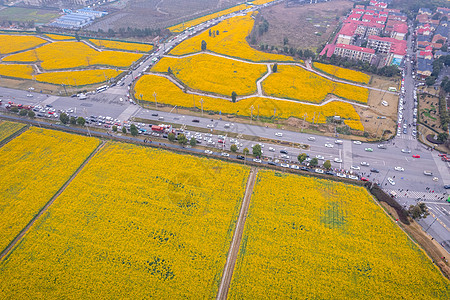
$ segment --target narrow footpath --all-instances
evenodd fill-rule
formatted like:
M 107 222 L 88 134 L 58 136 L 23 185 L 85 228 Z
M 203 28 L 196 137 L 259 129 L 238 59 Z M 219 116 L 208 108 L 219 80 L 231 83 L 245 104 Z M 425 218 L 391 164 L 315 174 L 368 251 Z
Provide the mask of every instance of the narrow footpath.
M 218 293 L 216 299 L 221 300 L 226 300 L 231 281 L 235 264 L 236 262 L 242 238 L 246 220 L 251 197 L 256 180 L 258 169 L 253 167 L 250 172 L 248 179 L 245 193 L 235 230 L 228 253 L 226 264 L 224 270 L 219 287 Z
M 34 217 L 21 231 L 14 239 L 0 254 L 0 260 L 9 254 L 14 247 L 22 238 L 29 230 L 33 225 L 48 209 L 54 202 L 62 193 L 72 181 L 79 173 L 89 162 L 95 155 L 97 153 L 102 149 L 106 142 L 104 140 L 90 155 L 78 169 L 74 173 L 59 190 L 47 203 Z

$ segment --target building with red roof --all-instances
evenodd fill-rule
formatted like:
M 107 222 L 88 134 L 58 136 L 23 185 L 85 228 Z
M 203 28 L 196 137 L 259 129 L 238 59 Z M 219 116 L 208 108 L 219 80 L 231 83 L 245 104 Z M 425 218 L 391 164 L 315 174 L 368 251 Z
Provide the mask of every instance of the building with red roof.
M 369 48 L 376 50 L 378 53 L 385 54 L 383 64 L 386 65 L 400 65 L 401 62 L 406 54 L 407 44 L 407 40 L 399 40 L 394 38 L 386 37 L 381 37 L 372 35 L 374 36 L 369 36 L 367 46 Z
M 356 21 L 360 20 L 361 16 L 362 15 L 357 13 L 353 13 L 349 15 L 347 19 L 348 20 L 352 20 Z
M 357 24 L 354 22 L 345 22 L 338 34 L 336 44 L 347 44 L 347 45 L 351 44 L 354 35 L 357 28 Z
M 403 23 L 396 24 L 393 26 L 393 30 L 391 33 L 390 37 L 399 40 L 404 40 L 406 35 L 408 31 L 408 26 L 407 24 L 402 22 Z
M 360 15 L 364 14 L 365 10 L 364 8 L 355 8 L 353 9 L 352 9 L 351 13 L 354 14 L 362 14 Z
M 355 46 L 356 45 L 336 44 L 333 54 L 350 59 L 355 60 L 360 60 L 365 62 L 372 63 L 375 57 L 375 50 L 367 48 Z

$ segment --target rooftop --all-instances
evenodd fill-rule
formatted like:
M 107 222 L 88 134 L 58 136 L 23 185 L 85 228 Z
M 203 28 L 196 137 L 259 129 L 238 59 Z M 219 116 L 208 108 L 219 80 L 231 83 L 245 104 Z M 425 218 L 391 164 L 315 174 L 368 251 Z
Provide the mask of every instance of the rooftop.
M 369 53 L 374 54 L 376 50 L 368 48 L 360 47 L 354 45 L 338 44 L 337 43 L 336 48 L 340 48 L 344 49 L 353 50 L 355 51 Z

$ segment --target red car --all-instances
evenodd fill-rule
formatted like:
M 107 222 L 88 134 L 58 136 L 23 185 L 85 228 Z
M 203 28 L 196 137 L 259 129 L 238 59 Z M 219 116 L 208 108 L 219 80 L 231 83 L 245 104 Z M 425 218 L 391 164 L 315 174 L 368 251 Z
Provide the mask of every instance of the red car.
M 49 111 L 48 114 L 53 115 L 54 113 L 55 112 Z
M 411 157 L 416 158 L 420 158 L 420 155 L 414 155 Z
M 368 178 L 362 177 L 359 179 L 362 181 L 368 181 Z

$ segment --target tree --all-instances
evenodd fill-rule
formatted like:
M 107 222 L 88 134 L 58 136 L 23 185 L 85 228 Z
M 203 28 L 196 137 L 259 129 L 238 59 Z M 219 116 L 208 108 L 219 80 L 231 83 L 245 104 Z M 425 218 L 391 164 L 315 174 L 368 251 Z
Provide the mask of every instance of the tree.
M 318 159 L 317 158 L 313 158 L 310 162 L 310 165 L 313 166 L 313 167 L 318 165 Z
M 192 147 L 196 146 L 197 142 L 195 138 L 193 136 L 190 140 L 190 144 Z
M 75 34 L 76 41 L 77 39 L 78 43 L 80 40 L 80 38 L 77 31 Z
M 27 114 L 27 110 L 23 109 L 21 111 L 20 109 L 19 115 L 22 116 L 26 116 Z
M 330 169 L 331 168 L 331 164 L 330 160 L 328 160 L 324 162 L 323 167 L 326 169 Z
M 76 125 L 77 119 L 73 116 L 70 117 L 70 122 L 72 125 Z
M 201 49 L 202 51 L 206 51 L 207 47 L 207 45 L 206 41 L 202 40 L 201 43 Z
M 449 135 L 450 134 L 443 132 L 445 133 L 439 133 L 437 139 L 438 140 L 442 142 L 444 142 L 448 139 Z
M 237 146 L 234 144 L 233 143 L 230 147 L 230 151 L 235 152 L 237 152 Z
M 175 140 L 175 134 L 171 132 L 171 133 L 168 134 L 168 139 L 171 143 L 172 142 Z
M 248 148 L 244 148 L 243 150 L 243 154 L 246 155 L 250 154 L 249 153 L 249 149 Z
M 35 117 L 35 112 L 31 110 L 29 110 L 28 113 L 28 117 L 33 118 Z
M 15 107 L 11 107 L 10 110 L 11 112 L 18 113 L 19 111 L 18 107 L 14 106 Z
M 122 133 L 125 134 L 127 133 L 127 130 L 125 126 L 123 127 L 122 128 Z
M 212 33 L 211 35 L 211 29 L 209 29 L 209 35 L 211 38 Z
M 233 91 L 231 96 L 232 98 L 232 102 L 235 103 L 236 102 L 237 94 L 235 91 Z
M 301 154 L 299 154 L 297 158 L 300 163 L 303 163 L 306 159 L 307 158 L 307 154 L 303 153 Z
M 283 45 L 287 45 L 289 42 L 288 38 L 286 37 L 284 37 L 283 41 Z
M 425 82 L 427 86 L 431 86 L 434 85 L 435 81 L 436 83 L 436 77 L 432 76 L 430 76 L 426 78 Z
M 65 113 L 61 113 L 60 116 L 60 120 L 63 124 L 67 124 L 68 123 L 70 119 L 68 115 Z
M 134 125 L 136 124 L 131 124 L 130 128 L 130 132 L 132 135 L 133 136 L 137 136 L 138 134 L 138 130 L 136 126 Z
M 277 71 L 277 67 L 278 67 L 277 63 L 275 63 L 272 68 L 273 73 L 276 73 Z
M 216 35 L 219 35 L 219 30 L 217 30 L 216 33 Z
M 408 210 L 409 215 L 414 219 L 420 219 L 425 218 L 429 215 L 428 208 L 427 208 L 425 203 L 421 202 L 419 202 L 419 203 L 415 205 L 411 205 Z
M 116 125 L 113 125 L 112 127 L 112 131 L 115 132 L 117 132 L 118 128 Z
M 172 70 L 169 66 L 168 68 L 168 74 L 171 75 L 173 74 Z
M 77 124 L 81 126 L 84 126 L 86 121 L 85 120 L 83 117 L 78 117 L 77 120 Z
M 259 144 L 255 144 L 257 145 L 254 145 L 252 149 L 253 155 L 259 158 L 259 156 L 260 158 L 262 153 L 261 146 Z
M 179 134 L 178 137 L 178 142 L 182 145 L 186 145 L 188 141 L 185 135 L 183 134 Z

